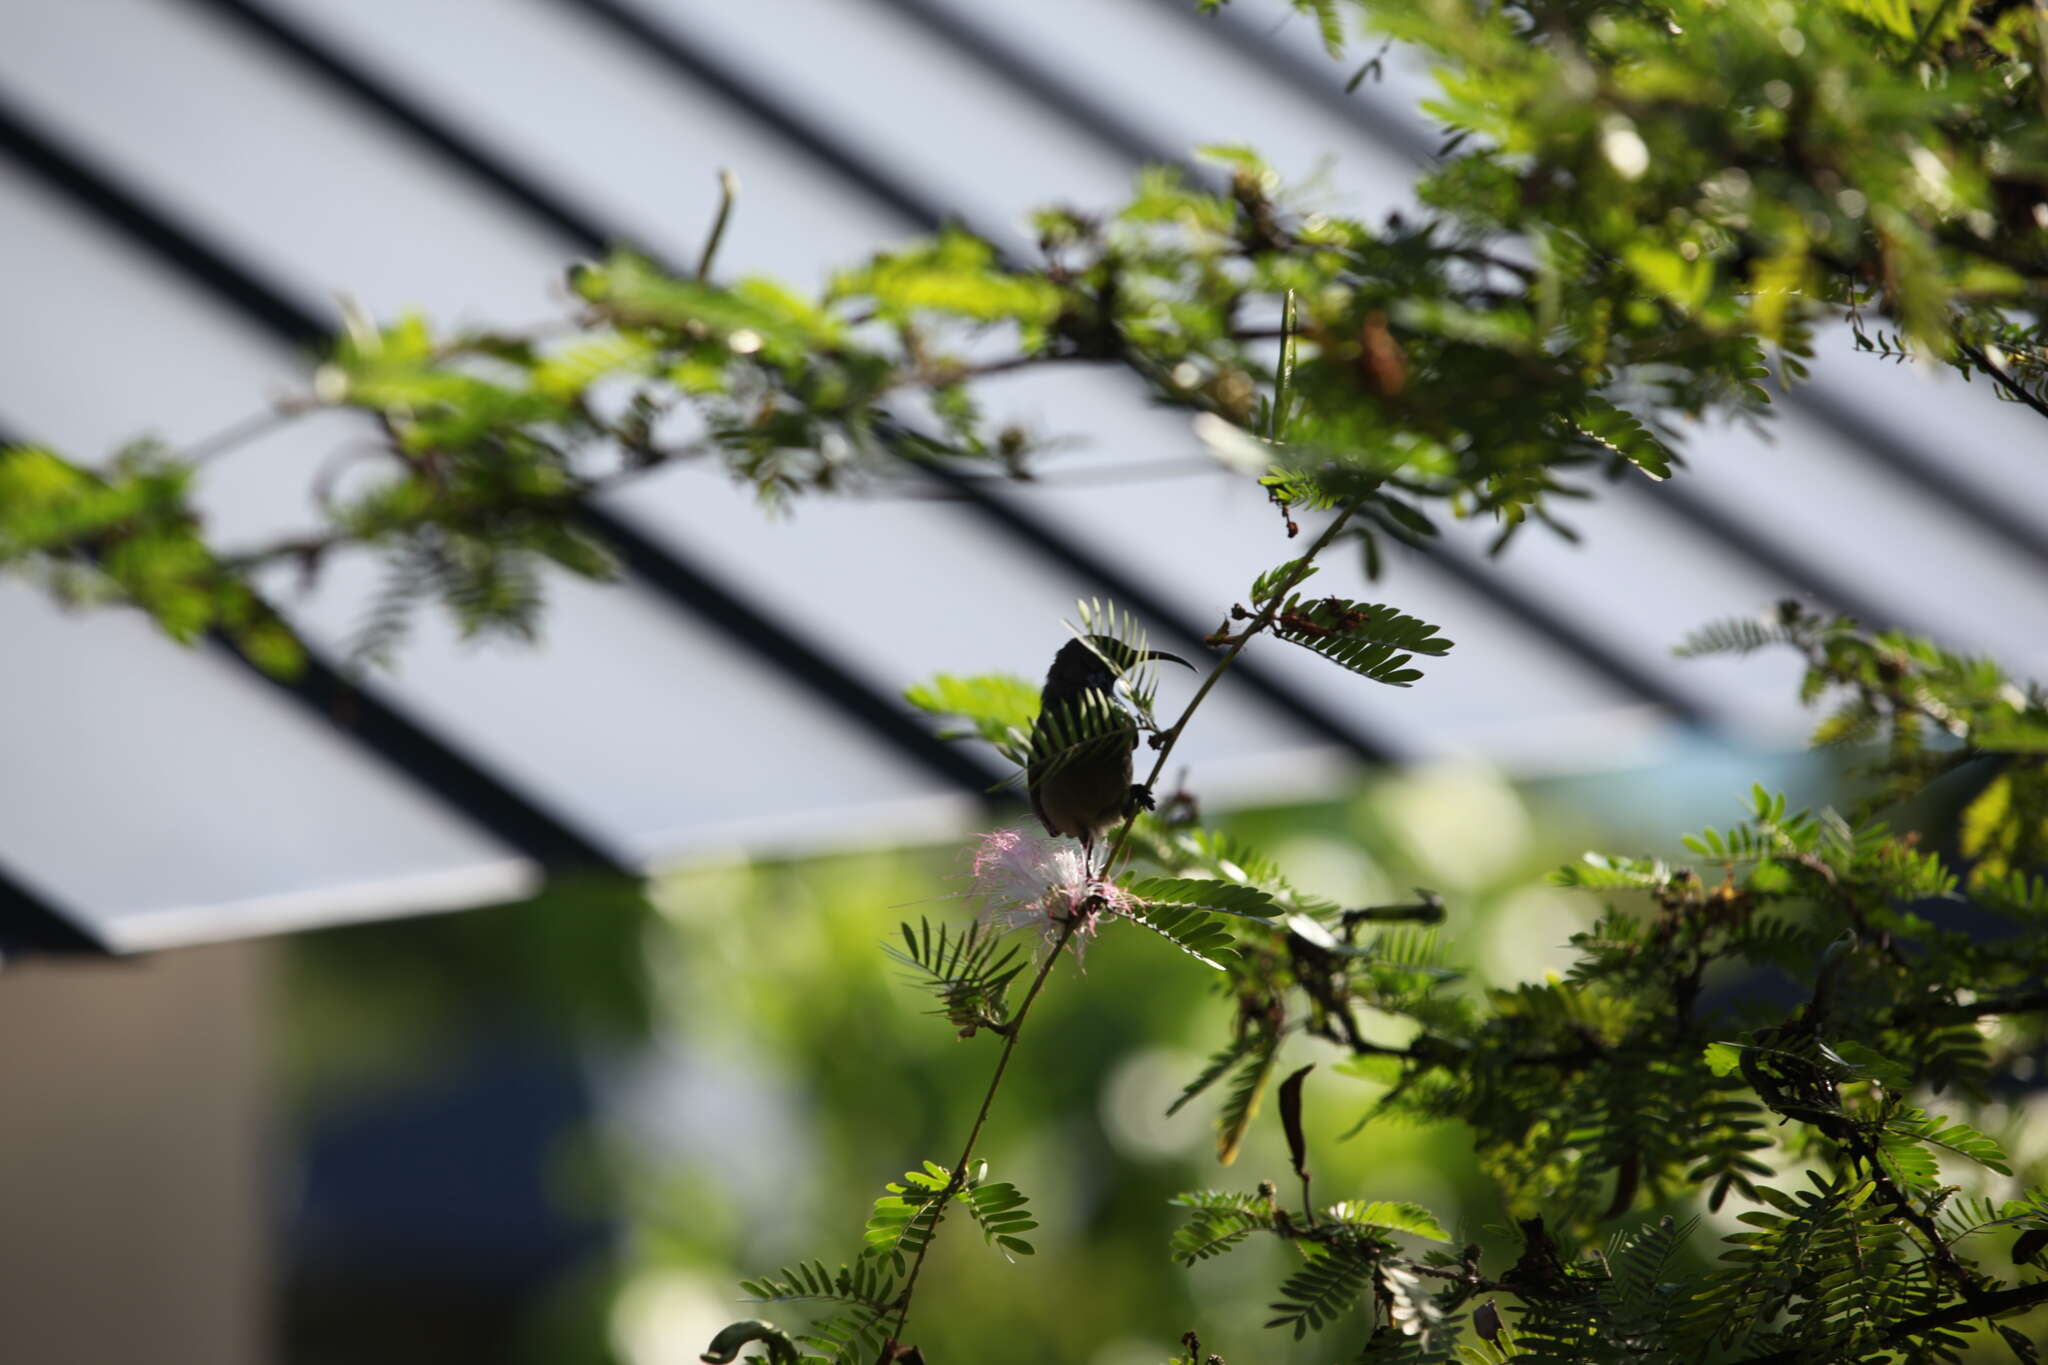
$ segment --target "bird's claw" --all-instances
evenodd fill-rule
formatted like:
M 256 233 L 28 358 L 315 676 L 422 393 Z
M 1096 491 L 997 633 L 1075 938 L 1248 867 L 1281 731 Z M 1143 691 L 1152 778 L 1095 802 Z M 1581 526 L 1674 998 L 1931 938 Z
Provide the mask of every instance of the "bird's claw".
M 1127 813 L 1134 815 L 1139 811 L 1150 811 L 1156 809 L 1156 803 L 1151 787 L 1145 784 L 1132 784 L 1127 799 Z

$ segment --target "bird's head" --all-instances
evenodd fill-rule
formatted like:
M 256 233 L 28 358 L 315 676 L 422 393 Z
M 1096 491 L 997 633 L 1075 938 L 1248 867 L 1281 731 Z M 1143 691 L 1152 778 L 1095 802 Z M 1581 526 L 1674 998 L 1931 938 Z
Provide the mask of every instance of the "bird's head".
M 1058 651 L 1046 681 L 1047 690 L 1058 694 L 1082 690 L 1112 691 L 1118 681 L 1142 663 L 1153 660 L 1169 661 L 1193 669 L 1194 665 L 1171 653 L 1153 650 L 1140 650 L 1113 636 L 1094 634 L 1070 640 Z

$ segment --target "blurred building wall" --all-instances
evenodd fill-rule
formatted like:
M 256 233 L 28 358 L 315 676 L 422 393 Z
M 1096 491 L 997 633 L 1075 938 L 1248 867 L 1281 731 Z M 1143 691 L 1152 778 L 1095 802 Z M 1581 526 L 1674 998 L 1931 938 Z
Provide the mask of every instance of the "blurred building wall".
M 275 950 L 259 942 L 168 953 L 133 963 L 17 961 L 0 970 L 0 1273 L 0 1358 L 29 1365 L 100 1365 L 131 1360 L 163 1365 L 257 1365 L 269 1358 L 265 1191 L 268 1180 L 265 1012 Z

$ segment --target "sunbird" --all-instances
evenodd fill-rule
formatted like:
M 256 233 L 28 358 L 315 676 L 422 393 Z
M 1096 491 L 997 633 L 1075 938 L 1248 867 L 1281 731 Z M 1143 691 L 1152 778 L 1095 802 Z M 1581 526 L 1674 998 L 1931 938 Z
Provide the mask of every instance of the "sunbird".
M 1056 654 L 1041 693 L 1040 711 L 1032 731 L 1027 777 L 1033 811 L 1049 834 L 1075 837 L 1092 856 L 1093 842 L 1104 829 L 1153 804 L 1149 787 L 1133 783 L 1133 754 L 1138 738 L 1137 718 L 1115 697 L 1116 682 L 1144 661 L 1163 660 L 1194 668 L 1188 661 L 1167 652 L 1137 649 L 1109 635 L 1092 635 L 1068 641 Z

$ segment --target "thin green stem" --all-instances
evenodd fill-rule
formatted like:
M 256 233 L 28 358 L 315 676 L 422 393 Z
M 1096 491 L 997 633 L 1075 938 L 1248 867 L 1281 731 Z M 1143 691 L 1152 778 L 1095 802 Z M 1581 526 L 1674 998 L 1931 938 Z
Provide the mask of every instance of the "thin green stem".
M 736 175 L 728 169 L 720 169 L 719 176 L 721 196 L 719 205 L 696 269 L 696 279 L 700 282 L 708 281 L 713 263 L 729 221 L 738 194 L 738 181 Z
M 967 1169 L 1029 1014 L 1059 956 L 1080 925 L 1079 918 L 1066 919 L 1011 1022 L 1004 1043 L 968 1135 L 947 1184 L 935 1201 L 933 1217 L 925 1238 L 914 1259 L 899 1298 L 897 1319 L 891 1334 L 892 1340 L 900 1341 L 906 1325 L 915 1287 L 949 1201 L 964 1187 Z
M 1281 352 L 1276 374 L 1274 398 L 1268 426 L 1268 440 L 1278 441 L 1284 438 L 1292 392 L 1298 345 L 1296 330 L 1296 296 L 1292 289 L 1285 292 L 1283 308 Z

